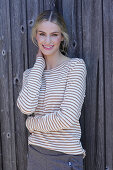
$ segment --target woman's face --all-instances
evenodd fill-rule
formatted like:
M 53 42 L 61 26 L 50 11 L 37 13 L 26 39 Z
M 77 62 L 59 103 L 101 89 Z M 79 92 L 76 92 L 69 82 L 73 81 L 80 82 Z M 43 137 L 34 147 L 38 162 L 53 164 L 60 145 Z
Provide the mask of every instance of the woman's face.
M 62 40 L 63 42 L 63 36 L 62 36 L 60 27 L 56 24 L 53 23 L 49 21 L 45 21 L 43 22 L 38 25 L 36 38 L 38 45 L 40 49 L 44 55 L 53 55 L 57 52 L 59 51 L 59 47 Z

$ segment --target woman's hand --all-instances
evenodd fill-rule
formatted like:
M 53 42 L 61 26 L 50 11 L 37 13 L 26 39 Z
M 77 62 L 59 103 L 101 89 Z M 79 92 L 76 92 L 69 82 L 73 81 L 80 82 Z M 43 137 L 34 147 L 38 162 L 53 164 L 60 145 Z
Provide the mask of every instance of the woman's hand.
M 39 56 L 43 56 L 44 59 L 44 56 L 40 49 L 38 49 L 38 54 L 37 52 L 36 58 Z
M 39 49 L 38 48 L 38 52 L 36 56 L 36 61 L 38 57 L 42 56 L 44 58 L 45 64 L 46 66 L 46 60 L 41 50 Z

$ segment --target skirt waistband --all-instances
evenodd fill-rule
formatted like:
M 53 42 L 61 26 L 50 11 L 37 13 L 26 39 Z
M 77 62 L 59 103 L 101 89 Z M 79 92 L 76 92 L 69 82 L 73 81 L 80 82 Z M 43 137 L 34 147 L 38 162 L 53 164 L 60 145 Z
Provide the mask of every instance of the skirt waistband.
M 38 153 L 45 155 L 56 156 L 69 155 L 77 156 L 78 158 L 78 156 L 83 157 L 83 154 L 74 155 L 72 154 L 68 154 L 58 151 L 57 151 L 50 149 L 45 148 L 40 146 L 34 145 L 29 144 L 28 147 L 29 147 L 36 151 L 36 152 L 40 152 Z

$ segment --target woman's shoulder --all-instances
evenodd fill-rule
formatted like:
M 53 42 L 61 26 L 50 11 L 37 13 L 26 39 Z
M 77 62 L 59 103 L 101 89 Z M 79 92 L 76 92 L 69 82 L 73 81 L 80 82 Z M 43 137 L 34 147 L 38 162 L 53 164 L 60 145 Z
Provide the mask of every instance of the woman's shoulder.
M 81 68 L 85 67 L 86 70 L 86 64 L 84 60 L 84 59 L 76 57 L 77 58 L 71 58 L 70 61 L 70 65 L 69 63 L 70 69 L 72 69 L 77 67 Z
M 77 58 L 71 58 L 68 65 L 69 67 L 69 74 L 72 74 L 73 76 L 77 74 L 75 73 L 79 74 L 82 74 L 87 75 L 87 71 L 86 64 L 84 60 L 84 59 L 76 57 Z
M 80 63 L 85 64 L 85 63 L 84 59 L 76 57 L 77 58 L 72 58 L 71 57 L 70 62 L 74 64 L 76 63 Z

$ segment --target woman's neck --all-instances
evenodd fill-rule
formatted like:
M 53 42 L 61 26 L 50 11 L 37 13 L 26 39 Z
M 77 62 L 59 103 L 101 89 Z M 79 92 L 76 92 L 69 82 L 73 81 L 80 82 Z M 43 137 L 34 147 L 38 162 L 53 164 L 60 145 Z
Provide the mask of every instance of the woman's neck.
M 67 58 L 60 52 L 59 52 L 55 54 L 50 56 L 48 55 L 49 56 L 45 55 L 44 56 L 46 64 L 46 68 L 45 69 L 47 70 L 51 69 L 55 67 L 61 63 L 62 63 L 63 60 L 64 62 L 64 58 Z

